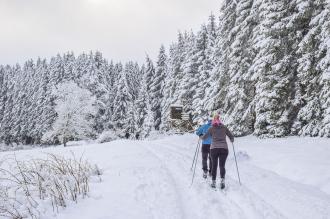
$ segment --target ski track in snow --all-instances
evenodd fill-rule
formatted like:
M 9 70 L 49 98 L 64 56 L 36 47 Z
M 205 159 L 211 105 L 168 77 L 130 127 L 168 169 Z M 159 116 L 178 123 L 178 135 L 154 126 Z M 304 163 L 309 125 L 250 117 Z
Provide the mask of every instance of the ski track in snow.
M 210 188 L 210 180 L 201 179 L 200 161 L 198 162 L 194 184 L 190 188 L 190 181 L 192 173 L 190 170 L 191 165 L 188 165 L 188 160 L 192 161 L 193 157 L 174 149 L 178 145 L 171 145 L 175 147 L 169 147 L 162 144 L 153 143 L 149 148 L 153 147 L 155 151 L 154 154 L 162 154 L 162 160 L 168 159 L 167 164 L 171 163 L 172 170 L 174 173 L 178 173 L 178 181 L 180 180 L 183 185 L 183 190 L 187 190 L 185 194 L 193 192 L 194 196 L 186 199 L 187 200 L 195 199 L 197 198 L 202 205 L 202 208 L 197 211 L 203 213 L 197 216 L 195 214 L 188 218 L 205 218 L 205 215 L 208 215 L 208 218 L 218 218 L 222 214 L 223 218 L 285 218 L 281 213 L 277 211 L 271 206 L 252 192 L 247 189 L 243 189 L 239 187 L 238 183 L 233 180 L 229 176 L 227 179 L 227 184 L 230 185 L 225 194 L 221 192 L 219 187 L 216 192 Z M 190 190 L 184 189 L 184 188 L 189 186 Z M 217 188 L 220 185 L 217 182 Z M 186 159 L 182 159 L 183 155 Z M 201 157 L 199 156 L 199 161 Z
M 196 146 L 196 137 L 191 135 L 186 136 L 172 136 L 157 140 L 135 141 L 123 140 L 102 144 L 96 144 L 63 148 L 59 147 L 16 152 L 18 159 L 28 159 L 32 156 L 40 156 L 44 153 L 66 154 L 71 151 L 78 154 L 83 152 L 88 159 L 102 168 L 104 172 L 101 183 L 91 181 L 89 198 L 82 200 L 76 204 L 71 204 L 65 209 L 61 209 L 56 216 L 48 210 L 43 218 L 70 219 L 121 219 L 125 218 L 150 219 L 217 219 L 221 218 L 236 219 L 278 219 L 282 218 L 295 219 L 330 219 L 330 195 L 313 186 L 302 184 L 255 165 L 249 159 L 249 155 L 237 158 L 242 182 L 242 186 L 238 184 L 236 168 L 231 148 L 226 165 L 227 170 L 225 191 L 220 191 L 218 179 L 216 191 L 210 188 L 210 178 L 202 179 L 201 160 L 201 152 L 199 154 L 194 183 L 190 187 L 192 176 L 191 166 Z M 12 153 L 7 152 L 0 155 L 5 156 Z M 240 153 L 240 148 L 235 149 Z
M 202 174 L 201 167 L 201 156 L 199 156 L 198 162 L 194 187 L 199 190 L 199 195 L 209 202 L 216 202 L 220 205 L 224 206 L 226 218 L 322 218 L 330 218 L 330 196 L 323 192 L 310 186 L 301 184 L 282 177 L 270 171 L 255 166 L 244 161 L 239 162 L 240 173 L 244 185 L 240 187 L 237 181 L 232 179 L 236 176 L 235 162 L 229 156 L 226 165 L 227 172 L 226 183 L 229 187 L 224 197 L 221 193 L 215 197 L 211 194 L 209 189 L 202 188 L 205 181 L 201 179 Z M 172 143 L 166 145 L 159 143 L 153 143 L 154 149 L 159 153 L 165 155 L 164 159 L 169 159 L 168 163 L 174 162 L 181 163 L 181 167 L 174 171 L 184 170 L 188 173 L 193 157 L 193 149 L 187 150 L 187 146 L 184 150 L 180 144 Z M 206 216 L 213 209 L 208 205 L 211 208 L 205 211 Z M 188 177 L 187 174 L 182 173 L 182 176 Z
M 168 169 L 166 164 L 165 164 L 164 160 L 160 158 L 157 154 L 147 147 L 140 143 L 140 147 L 144 148 L 153 156 L 159 161 L 160 165 L 160 171 L 165 172 L 166 177 L 167 175 L 166 179 L 171 182 L 176 196 L 176 204 L 180 210 L 180 214 L 178 218 L 186 218 L 186 214 L 185 209 L 183 206 L 183 202 L 181 193 L 179 189 L 176 184 L 176 181 L 170 170 Z

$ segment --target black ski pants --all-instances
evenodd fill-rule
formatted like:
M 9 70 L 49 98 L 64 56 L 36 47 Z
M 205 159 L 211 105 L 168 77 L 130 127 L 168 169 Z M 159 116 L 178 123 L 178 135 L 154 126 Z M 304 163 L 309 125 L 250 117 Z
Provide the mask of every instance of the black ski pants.
M 210 144 L 203 144 L 202 147 L 202 168 L 204 172 L 210 171 L 208 172 L 211 173 L 212 165 L 212 163 L 210 153 Z
M 210 151 L 212 163 L 212 180 L 216 180 L 217 173 L 217 169 L 218 163 L 219 161 L 220 172 L 221 178 L 225 178 L 225 172 L 226 174 L 225 165 L 228 154 L 228 149 L 220 148 L 214 148 L 210 150 Z

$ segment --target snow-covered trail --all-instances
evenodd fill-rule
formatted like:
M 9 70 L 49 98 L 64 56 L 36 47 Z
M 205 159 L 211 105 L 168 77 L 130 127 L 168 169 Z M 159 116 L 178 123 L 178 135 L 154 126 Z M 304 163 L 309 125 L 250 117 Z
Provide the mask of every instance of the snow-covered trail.
M 256 166 L 252 164 L 243 156 L 239 156 L 239 164 L 241 177 L 243 181 L 243 186 L 238 186 L 234 159 L 232 153 L 227 162 L 227 183 L 229 188 L 225 195 L 217 193 L 209 189 L 209 183 L 202 179 L 200 170 L 197 170 L 197 176 L 194 184 L 190 192 L 187 188 L 190 183 L 191 175 L 189 172 L 194 151 L 186 145 L 181 145 L 183 142 L 176 143 L 175 141 L 166 145 L 154 142 L 153 145 L 148 146 L 167 161 L 169 170 L 170 169 L 179 176 L 178 177 L 183 185 L 184 194 L 194 194 L 192 198 L 197 197 L 204 206 L 197 212 L 202 212 L 202 216 L 194 218 L 202 218 L 206 215 L 211 218 L 216 218 L 220 212 L 227 218 L 330 218 L 330 195 L 321 191 L 317 188 L 299 183 L 283 177 L 271 171 Z M 222 205 L 222 209 L 217 208 L 218 205 Z M 198 167 L 201 167 L 200 161 Z
M 97 185 L 105 188 L 94 188 L 102 194 L 99 199 L 104 208 L 92 200 L 85 200 L 91 204 L 86 204 L 82 213 L 80 208 L 72 209 L 83 214 L 83 218 L 124 218 L 132 216 L 139 218 L 211 218 L 249 218 L 254 219 L 263 218 L 330 218 L 330 196 L 314 187 L 298 183 L 268 170 L 259 167 L 250 162 L 246 156 L 239 156 L 239 164 L 243 186 L 238 186 L 234 160 L 231 152 L 227 165 L 227 181 L 228 189 L 226 193 L 211 190 L 209 186 L 210 182 L 201 178 L 201 160 L 199 155 L 195 181 L 192 187 L 190 187 L 192 173 L 190 169 L 197 141 L 195 136 L 175 136 L 168 139 L 163 139 L 151 141 L 122 141 L 114 145 L 107 153 L 109 157 L 105 162 L 109 166 L 105 171 L 105 182 Z M 76 213 L 70 212 L 68 217 L 63 216 L 58 218 L 69 218 Z M 99 210 L 95 212 L 93 202 Z
M 226 166 L 227 170 L 226 183 L 228 189 L 225 193 L 219 190 L 215 191 L 210 188 L 210 181 L 202 179 L 201 162 L 201 156 L 199 156 L 194 184 L 190 187 L 192 174 L 190 169 L 197 142 L 196 136 L 192 135 L 172 136 L 156 140 L 144 141 L 135 141 L 123 140 L 102 144 L 95 144 L 63 148 L 59 147 L 21 151 L 16 152 L 17 159 L 27 159 L 31 156 L 36 157 L 43 156 L 43 153 L 68 154 L 72 151 L 78 155 L 83 153 L 90 162 L 98 164 L 103 170 L 102 182 L 92 182 L 90 197 L 81 201 L 76 204 L 72 204 L 55 215 L 48 211 L 44 218 L 70 219 L 76 218 L 83 219 L 108 219 L 133 218 L 168 219 L 172 218 L 185 219 L 223 218 L 238 219 L 279 218 L 320 219 L 330 218 L 330 196 L 328 192 L 330 175 L 326 171 L 319 179 L 307 180 L 304 184 L 298 181 L 299 173 L 289 179 L 290 171 L 281 167 L 281 163 L 289 163 L 296 155 L 289 154 L 286 158 L 275 143 L 279 141 L 290 142 L 290 140 L 275 140 L 266 148 L 257 145 L 268 143 L 252 137 L 237 139 L 237 149 L 240 172 L 243 185 L 239 185 L 237 181 L 236 169 L 231 149 Z M 323 171 L 323 167 L 328 167 L 330 150 L 325 147 L 321 146 L 312 153 L 319 158 L 308 165 L 302 166 L 307 161 L 301 158 L 301 162 L 294 160 L 291 166 L 303 167 L 312 166 L 316 172 Z M 0 158 L 12 153 L 13 152 L 0 153 Z M 282 161 L 278 164 L 272 162 L 275 158 Z M 296 154 L 304 153 L 297 151 L 298 146 L 294 150 Z M 294 139 L 290 143 L 294 145 L 298 141 Z M 317 140 L 321 145 L 323 140 Z M 243 148 L 248 152 L 242 153 Z
M 179 185 L 182 196 L 185 196 L 186 204 L 185 208 L 190 209 L 190 214 L 188 218 L 252 218 L 283 218 L 280 212 L 278 212 L 262 200 L 257 197 L 253 198 L 254 194 L 241 188 L 236 181 L 232 180 L 230 176 L 227 183 L 231 185 L 224 193 L 220 191 L 215 191 L 210 188 L 210 181 L 202 179 L 201 174 L 200 165 L 193 185 L 191 186 L 191 181 L 192 173 L 190 170 L 192 158 L 189 154 L 173 148 L 178 145 L 175 143 L 171 143 L 167 145 L 155 143 L 147 147 L 148 149 L 153 151 L 154 155 L 167 164 L 167 169 L 171 171 L 177 180 L 176 184 Z
M 180 192 L 175 185 L 176 181 L 163 163 L 148 150 L 141 147 L 141 143 L 132 141 L 119 141 L 114 145 L 110 145 L 102 149 L 102 156 L 96 152 L 93 156 L 87 155 L 93 162 L 97 162 L 100 166 L 104 168 L 103 182 L 92 185 L 91 194 L 91 198 L 83 201 L 79 207 L 66 209 L 57 217 L 63 219 L 70 219 L 79 215 L 79 219 L 134 218 L 179 218 L 185 218 L 185 209 L 182 205 L 184 200 L 181 200 Z M 98 150 L 98 148 L 93 149 Z

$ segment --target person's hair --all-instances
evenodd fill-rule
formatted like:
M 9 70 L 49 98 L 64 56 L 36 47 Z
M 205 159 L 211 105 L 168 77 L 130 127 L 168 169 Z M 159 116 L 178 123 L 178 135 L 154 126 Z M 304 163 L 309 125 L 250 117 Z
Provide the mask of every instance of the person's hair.
M 219 114 L 215 114 L 213 117 L 212 124 L 214 126 L 219 126 L 221 124 L 220 115 Z

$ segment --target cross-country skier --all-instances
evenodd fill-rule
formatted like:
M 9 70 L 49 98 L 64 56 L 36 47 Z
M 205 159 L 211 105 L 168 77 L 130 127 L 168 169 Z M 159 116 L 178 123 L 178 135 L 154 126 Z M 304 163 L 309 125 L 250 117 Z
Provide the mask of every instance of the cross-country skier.
M 212 140 L 210 135 L 209 137 L 203 140 L 202 143 L 202 161 L 203 177 L 206 178 L 207 178 L 208 171 L 210 176 L 211 174 L 212 164 L 210 154 L 210 147 Z M 208 130 L 211 126 L 212 119 L 211 118 L 207 121 L 208 122 L 197 129 L 196 134 L 201 137 L 202 136 L 207 133 Z M 209 161 L 209 166 L 207 163 L 208 159 Z
M 211 187 L 215 188 L 216 186 L 216 180 L 218 161 L 219 163 L 221 179 L 221 183 L 220 185 L 221 189 L 225 189 L 225 172 L 226 174 L 225 165 L 228 154 L 228 147 L 226 139 L 226 135 L 230 138 L 231 142 L 234 142 L 234 138 L 232 134 L 225 125 L 221 122 L 219 114 L 215 115 L 212 121 L 212 127 L 208 129 L 208 130 L 205 135 L 204 135 L 200 138 L 204 139 L 202 140 L 207 139 L 211 136 L 212 140 L 210 151 L 212 163 L 212 182 Z

